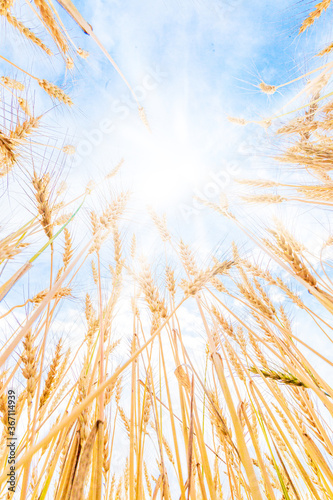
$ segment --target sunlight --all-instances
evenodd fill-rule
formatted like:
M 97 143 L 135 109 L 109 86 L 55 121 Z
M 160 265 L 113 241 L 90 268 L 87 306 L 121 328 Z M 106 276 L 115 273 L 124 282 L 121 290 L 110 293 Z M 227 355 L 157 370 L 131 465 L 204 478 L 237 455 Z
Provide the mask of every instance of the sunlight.
M 140 176 L 140 180 L 136 186 L 136 190 L 139 198 L 147 203 L 152 205 L 157 208 L 161 208 L 178 202 L 185 197 L 192 196 L 195 185 L 203 179 L 205 173 L 199 157 L 195 155 L 194 148 L 187 143 L 180 143 L 179 141 L 165 140 L 157 140 L 153 137 L 149 137 L 144 147 L 144 155 L 145 161 L 143 167 L 144 175 Z

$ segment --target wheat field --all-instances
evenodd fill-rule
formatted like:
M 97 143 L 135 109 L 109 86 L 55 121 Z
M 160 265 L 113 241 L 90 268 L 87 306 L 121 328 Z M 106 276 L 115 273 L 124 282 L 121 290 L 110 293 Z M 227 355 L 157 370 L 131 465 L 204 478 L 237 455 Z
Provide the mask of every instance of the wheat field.
M 328 220 L 333 199 L 333 149 L 332 42 L 310 57 L 312 66 L 286 82 L 255 82 L 256 92 L 269 99 L 288 88 L 288 101 L 281 112 L 258 118 L 229 116 L 230 128 L 263 130 L 268 142 L 262 146 L 271 177 L 260 178 L 254 169 L 247 178 L 237 176 L 232 182 L 231 195 L 209 199 L 196 196 L 195 203 L 222 225 L 234 228 L 235 241 L 221 244 L 218 252 L 211 248 L 206 259 L 154 206 L 147 209 L 148 225 L 140 222 L 131 203 L 133 193 L 117 186 L 117 179 L 126 166 L 126 159 L 106 165 L 106 174 L 93 177 L 74 197 L 65 182 L 77 155 L 72 133 L 65 133 L 65 113 L 75 113 L 75 69 L 89 60 L 85 36 L 98 49 L 114 79 L 118 79 L 135 104 L 137 121 L 147 134 L 155 133 L 146 111 L 117 58 L 110 55 L 98 34 L 80 13 L 80 2 L 43 0 L 0 0 L 1 30 L 8 43 L 1 52 L 0 100 L 1 114 L 0 141 L 1 210 L 0 221 L 0 324 L 0 417 L 0 499 L 59 500 L 209 500 L 333 500 L 333 403 L 332 372 L 333 304 L 332 257 L 333 234 Z M 307 48 L 306 38 L 331 11 L 331 0 L 302 3 L 294 37 Z M 313 250 L 296 236 L 314 214 L 319 225 L 327 223 L 324 241 Z M 303 216 L 292 220 L 295 232 L 286 227 L 283 217 L 268 216 L 263 223 L 258 214 L 277 206 L 291 219 L 297 206 Z M 141 246 L 148 233 L 158 238 L 159 254 L 144 255 Z M 25 55 L 18 61 L 9 46 L 19 42 Z M 54 81 L 47 80 L 49 61 L 56 68 Z M 64 124 L 60 131 L 49 124 L 53 117 Z M 81 69 L 88 86 L 91 73 Z M 43 277 L 46 288 L 35 290 Z

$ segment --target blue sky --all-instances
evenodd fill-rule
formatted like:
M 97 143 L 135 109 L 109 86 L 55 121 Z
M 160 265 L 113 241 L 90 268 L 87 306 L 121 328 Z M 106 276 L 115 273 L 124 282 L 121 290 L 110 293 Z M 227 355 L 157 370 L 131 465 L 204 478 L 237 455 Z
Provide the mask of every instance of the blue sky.
M 253 124 L 243 128 L 228 122 L 227 115 L 258 120 L 273 114 L 286 103 L 291 96 L 302 88 L 302 82 L 298 82 L 269 97 L 256 88 L 261 79 L 268 83 L 279 84 L 296 77 L 318 63 L 312 55 L 330 41 L 328 25 L 331 16 L 324 16 L 317 29 L 297 38 L 297 30 L 306 14 L 314 4 L 281 0 L 275 2 L 234 0 L 155 0 L 125 2 L 84 0 L 77 6 L 130 82 L 146 112 L 151 130 L 150 134 L 140 120 L 133 98 L 122 80 L 92 40 L 81 32 L 63 11 L 62 16 L 75 43 L 90 52 L 90 57 L 84 61 L 77 59 L 77 67 L 72 75 L 68 73 L 63 78 L 63 64 L 56 58 L 33 57 L 19 39 L 12 40 L 12 33 L 2 32 L 5 52 L 25 69 L 65 86 L 73 97 L 75 105 L 68 111 L 61 106 L 54 108 L 46 95 L 34 100 L 36 113 L 51 110 L 43 117 L 52 141 L 73 142 L 78 152 L 72 166 L 69 161 L 64 168 L 71 195 L 82 193 L 90 178 L 98 182 L 124 157 L 124 165 L 111 187 L 113 193 L 125 188 L 133 191 L 132 215 L 144 227 L 147 217 L 144 211 L 147 204 L 153 204 L 158 212 L 165 212 L 174 231 L 193 242 L 195 246 L 212 252 L 226 237 L 229 241 L 238 234 L 232 225 L 193 203 L 193 195 L 214 191 L 212 184 L 220 186 L 213 175 L 223 178 L 224 172 L 236 165 L 238 177 L 263 177 L 276 174 L 274 163 L 262 153 L 264 148 L 274 153 L 274 143 L 263 128 Z M 106 200 L 110 194 L 109 186 L 103 186 L 97 195 Z M 23 3 L 20 13 L 24 20 L 29 20 L 29 7 Z M 21 217 L 22 209 L 20 204 L 18 209 L 10 205 L 10 215 Z M 259 152 L 248 154 L 243 153 L 259 144 Z M 227 183 L 224 191 L 230 192 L 231 184 Z M 99 201 L 94 199 L 91 206 L 97 206 Z M 253 208 L 242 215 L 252 215 Z M 30 84 L 31 92 L 35 92 L 34 84 Z
M 279 84 L 298 76 L 318 63 L 312 56 L 329 41 L 330 29 L 320 30 L 320 22 L 325 28 L 330 20 L 329 15 L 319 21 L 319 28 L 300 37 L 296 37 L 301 22 L 314 3 L 281 1 L 207 0 L 150 0 L 127 2 L 86 0 L 78 3 L 78 7 L 130 82 L 146 112 L 151 130 L 151 134 L 141 122 L 133 99 L 125 84 L 89 36 L 84 35 L 63 12 L 63 18 L 75 43 L 90 52 L 89 58 L 83 61 L 78 58 L 75 73 L 63 75 L 63 65 L 56 58 L 30 57 L 23 43 L 10 43 L 10 37 L 3 31 L 6 51 L 25 69 L 64 86 L 72 94 L 75 105 L 69 111 L 60 106 L 53 109 L 47 95 L 35 101 L 36 112 L 51 110 L 43 117 L 52 140 L 76 145 L 77 154 L 72 165 L 69 161 L 64 169 L 71 196 L 81 194 L 90 179 L 102 182 L 96 197 L 87 203 L 87 209 L 97 207 L 121 189 L 130 189 L 133 193 L 130 215 L 137 224 L 148 249 L 158 252 L 159 242 L 146 227 L 149 218 L 144 210 L 150 203 L 159 212 L 165 212 L 175 235 L 191 242 L 196 250 L 206 258 L 222 245 L 226 246 L 235 238 L 245 241 L 232 224 L 193 202 L 193 195 L 218 194 L 224 174 L 234 168 L 236 177 L 266 177 L 277 174 L 275 164 L 263 154 L 264 149 L 274 153 L 274 144 L 268 132 L 255 124 L 243 128 L 228 122 L 227 115 L 259 120 L 277 112 L 302 86 L 302 81 L 286 87 L 272 96 L 265 95 L 256 87 L 261 79 L 270 84 Z M 262 208 L 240 209 L 240 214 L 253 224 L 262 218 Z M 110 186 L 103 184 L 103 178 L 121 159 L 125 160 L 122 169 Z M 17 208 L 9 206 L 11 217 L 21 217 L 23 208 L 21 203 Z M 20 12 L 24 20 L 29 20 L 29 6 L 23 5 Z M 225 182 L 224 192 L 230 193 L 232 183 Z M 284 210 L 277 206 L 276 213 L 285 217 Z M 87 222 L 87 211 L 82 210 L 83 223 Z M 299 208 L 292 208 L 293 218 L 299 213 Z M 265 209 L 265 215 L 274 211 Z M 256 152 L 247 154 L 252 147 Z
M 268 115 L 283 103 L 288 91 L 268 97 L 255 88 L 261 78 L 269 83 L 281 83 L 300 74 L 296 66 L 304 66 L 305 55 L 295 62 L 299 49 L 294 37 L 298 25 L 295 7 L 289 2 L 244 2 L 237 0 L 228 4 L 221 1 L 190 1 L 179 3 L 174 0 L 168 3 L 161 0 L 156 2 L 131 2 L 129 6 L 119 2 L 96 2 L 93 7 L 87 2 L 82 2 L 82 11 L 137 93 L 146 111 L 152 133 L 148 134 L 140 121 L 128 89 L 93 43 L 86 36 L 85 47 L 92 53 L 87 63 L 81 65 L 73 91 L 77 109 L 71 117 L 77 127 L 77 134 L 96 128 L 104 118 L 111 120 L 116 128 L 84 162 L 86 171 L 107 168 L 121 157 L 126 158 L 122 176 L 128 174 L 136 188 L 151 177 L 149 186 L 143 194 L 148 197 L 157 191 L 161 205 L 177 212 L 163 196 L 189 199 L 194 187 L 205 181 L 209 169 L 218 170 L 223 160 L 245 162 L 238 154 L 239 142 L 243 136 L 264 133 L 252 125 L 245 131 L 227 123 L 227 115 L 247 117 L 257 119 Z

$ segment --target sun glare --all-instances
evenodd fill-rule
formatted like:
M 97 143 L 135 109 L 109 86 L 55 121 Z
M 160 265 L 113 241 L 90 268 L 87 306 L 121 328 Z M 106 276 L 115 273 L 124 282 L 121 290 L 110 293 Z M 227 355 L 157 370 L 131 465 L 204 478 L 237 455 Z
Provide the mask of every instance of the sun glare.
M 196 156 L 194 149 L 191 145 L 186 142 L 182 143 L 176 141 L 162 140 L 157 140 L 152 136 L 145 142 L 143 154 L 145 159 L 143 167 L 144 173 L 140 178 L 135 188 L 140 199 L 159 208 L 164 208 L 178 202 L 187 197 L 193 195 L 193 190 L 204 174 L 204 170 L 200 164 L 200 157 Z

